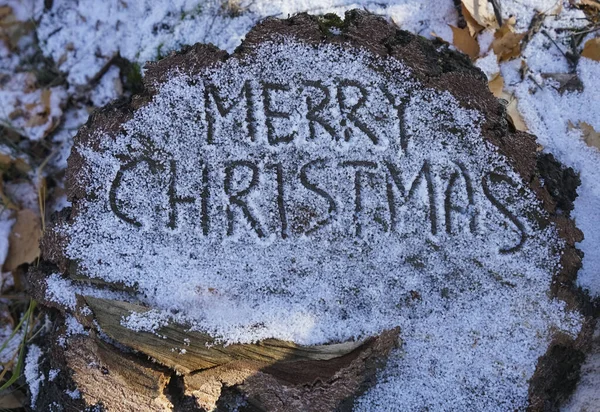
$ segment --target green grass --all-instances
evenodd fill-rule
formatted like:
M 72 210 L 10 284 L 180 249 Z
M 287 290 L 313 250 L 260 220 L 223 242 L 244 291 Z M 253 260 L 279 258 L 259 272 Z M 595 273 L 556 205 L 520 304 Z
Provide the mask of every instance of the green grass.
M 0 354 L 6 349 L 8 344 L 20 330 L 24 327 L 23 337 L 19 346 L 18 355 L 16 366 L 12 370 L 12 376 L 0 387 L 0 391 L 7 389 L 21 376 L 23 371 L 25 358 L 25 351 L 28 340 L 28 335 L 33 324 L 33 316 L 37 302 L 30 298 L 29 306 L 26 312 L 9 337 L 0 348 Z M 3 376 L 8 371 L 8 367 L 2 373 Z

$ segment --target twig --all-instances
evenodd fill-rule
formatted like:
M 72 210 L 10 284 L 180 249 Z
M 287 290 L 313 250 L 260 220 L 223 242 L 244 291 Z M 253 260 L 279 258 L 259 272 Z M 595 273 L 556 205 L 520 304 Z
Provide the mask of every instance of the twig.
M 501 13 L 501 9 L 500 0 L 491 0 L 491 1 L 494 11 L 495 16 L 499 26 L 502 26 L 503 22 Z
M 458 15 L 457 24 L 458 28 L 459 28 L 463 29 L 467 27 L 467 24 L 463 14 L 462 7 L 462 1 L 460 0 L 453 0 L 454 6 L 456 10 Z
M 541 33 L 545 35 L 555 46 L 561 53 L 565 58 L 569 64 L 572 72 L 576 67 L 579 59 L 579 56 L 570 52 L 565 53 L 561 48 L 555 41 L 548 33 L 545 29 L 540 31 L 542 32 Z
M 533 37 L 541 28 L 543 24 L 546 14 L 542 12 L 537 12 L 532 19 L 526 34 L 521 43 L 521 50 L 525 49 L 527 45 Z

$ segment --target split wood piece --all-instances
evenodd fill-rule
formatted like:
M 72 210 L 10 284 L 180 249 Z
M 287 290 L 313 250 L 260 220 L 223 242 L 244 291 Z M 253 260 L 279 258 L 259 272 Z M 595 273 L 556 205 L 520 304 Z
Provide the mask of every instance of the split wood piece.
M 116 341 L 143 353 L 162 364 L 184 375 L 184 395 L 193 398 L 197 406 L 210 410 L 216 407 L 224 387 L 236 387 L 256 409 L 268 411 L 319 411 L 334 410 L 345 404 L 351 405 L 355 397 L 374 382 L 376 370 L 384 364 L 390 351 L 399 344 L 399 328 L 387 331 L 376 337 L 357 342 L 312 346 L 303 346 L 279 340 L 271 339 L 254 344 L 219 345 L 207 334 L 188 330 L 184 326 L 172 323 L 159 329 L 156 333 L 132 331 L 121 325 L 121 320 L 132 313 L 145 313 L 148 308 L 129 303 L 86 296 L 85 298 L 103 332 Z
M 372 342 L 373 338 L 362 341 L 316 346 L 302 346 L 289 342 L 273 339 L 265 340 L 255 344 L 234 344 L 225 346 L 215 343 L 215 339 L 207 334 L 195 331 L 190 331 L 184 326 L 171 322 L 154 333 L 131 330 L 121 325 L 122 319 L 134 313 L 148 312 L 149 308 L 125 302 L 85 296 L 85 300 L 93 312 L 95 317 L 103 332 L 116 341 L 131 348 L 146 354 L 160 363 L 183 374 L 199 370 L 208 369 L 235 361 L 248 361 L 260 363 L 262 367 L 282 362 L 287 363 L 302 361 L 330 361 L 344 356 Z
M 317 361 L 311 360 L 275 363 L 267 367 L 259 368 L 259 365 L 245 362 L 236 362 L 184 376 L 184 395 L 194 397 L 197 405 L 207 410 L 214 408 L 221 397 L 225 387 L 236 387 L 243 394 L 249 404 L 258 410 L 273 412 L 311 412 L 351 410 L 355 399 L 372 385 L 376 378 L 376 373 L 385 363 L 390 352 L 398 343 L 399 328 L 383 332 L 376 338 L 370 339 L 359 349 L 338 358 L 327 361 Z
M 114 411 L 136 411 L 140 410 L 158 412 L 171 411 L 173 406 L 164 393 L 170 378 L 169 374 L 159 370 L 150 363 L 130 354 L 126 354 L 99 339 L 81 335 L 71 339 L 65 354 L 66 365 L 72 372 L 72 378 L 76 385 L 85 407 L 103 406 L 103 410 Z

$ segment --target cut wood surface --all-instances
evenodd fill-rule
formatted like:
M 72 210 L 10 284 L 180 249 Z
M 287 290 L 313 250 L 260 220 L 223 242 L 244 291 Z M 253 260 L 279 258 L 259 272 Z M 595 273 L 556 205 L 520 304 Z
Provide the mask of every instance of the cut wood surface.
M 271 339 L 253 344 L 237 344 L 225 345 L 219 344 L 208 334 L 190 330 L 184 326 L 174 323 L 161 328 L 155 333 L 131 330 L 121 325 L 123 318 L 133 313 L 141 313 L 149 310 L 149 308 L 125 302 L 97 298 L 86 296 L 85 300 L 91 309 L 102 330 L 113 339 L 120 343 L 146 354 L 166 366 L 183 373 L 211 368 L 235 361 L 250 361 L 259 362 L 265 365 L 271 365 L 278 362 L 294 362 L 306 360 L 319 361 L 331 360 L 348 354 L 366 344 L 369 340 L 317 346 L 303 346 L 284 341 Z

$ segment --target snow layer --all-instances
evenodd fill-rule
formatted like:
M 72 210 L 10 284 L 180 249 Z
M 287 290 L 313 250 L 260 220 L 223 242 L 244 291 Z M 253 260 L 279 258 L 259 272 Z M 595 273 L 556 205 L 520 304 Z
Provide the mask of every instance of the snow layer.
M 227 342 L 248 342 L 271 337 L 309 344 L 348 340 L 378 333 L 399 325 L 404 346 L 394 353 L 377 386 L 360 400 L 361 409 L 498 410 L 521 408 L 526 404 L 528 383 L 538 358 L 545 352 L 552 329 L 574 334 L 580 329 L 578 316 L 565 312 L 562 303 L 548 299 L 549 284 L 558 264 L 556 229 L 540 227 L 535 216 L 544 215 L 534 195 L 496 149 L 480 137 L 481 114 L 460 107 L 451 95 L 424 88 L 410 78 L 410 72 L 396 61 L 379 59 L 364 52 L 353 54 L 330 45 L 316 49 L 291 42 L 264 45 L 244 63 L 232 59 L 198 78 L 174 76 L 148 106 L 138 110 L 115 141 L 103 136 L 101 152 L 82 149 L 90 167 L 85 170 L 95 196 L 84 203 L 73 226 L 66 229 L 70 240 L 68 256 L 78 260 L 89 276 L 137 287 L 140 299 L 158 310 L 124 320 L 124 324 L 138 330 L 162 323 L 167 315 L 220 337 Z M 275 179 L 263 171 L 280 161 L 284 167 L 286 201 L 294 206 L 288 213 L 310 210 L 303 223 L 291 224 L 287 238 L 279 237 Z M 225 108 L 234 102 L 245 84 L 259 89 L 262 80 L 291 86 L 289 90 L 272 89 L 270 100 L 256 91 L 221 117 L 213 101 L 205 111 L 205 84 L 217 85 Z M 397 222 L 387 220 L 388 204 L 382 205 L 386 161 L 397 167 L 408 197 L 397 205 Z M 229 196 L 257 183 L 260 188 L 248 194 L 248 214 L 258 216 L 256 225 L 243 223 L 246 212 L 236 211 L 234 228 L 228 236 L 226 210 Z M 292 142 L 269 146 L 267 119 L 259 110 L 248 124 L 246 108 L 272 104 L 290 116 L 273 119 L 279 137 L 292 132 Z M 341 163 L 366 159 L 378 165 L 362 177 L 370 183 L 362 188 L 363 209 L 357 212 L 355 171 Z M 333 194 L 334 207 L 303 185 L 291 183 L 307 163 L 320 158 L 323 162 L 305 176 L 312 184 Z M 260 175 L 256 180 L 247 172 L 227 174 L 227 163 L 239 160 L 256 162 Z M 200 193 L 204 184 L 209 189 L 211 229 L 203 234 Z M 305 115 L 318 100 L 322 118 L 346 120 L 330 124 L 332 130 L 310 123 Z M 482 188 L 482 181 L 517 216 L 523 228 L 502 214 Z M 461 210 L 444 220 L 445 194 Z M 187 203 L 176 204 L 175 221 L 166 187 L 180 199 L 193 198 Z M 324 91 L 306 86 L 306 72 L 332 95 L 326 102 Z M 213 145 L 207 143 L 207 118 L 216 119 Z M 502 174 L 512 184 L 489 182 L 489 172 Z M 406 99 L 406 111 L 400 118 L 391 103 Z M 317 223 L 335 209 L 335 218 L 316 230 Z M 398 137 L 403 122 L 409 140 L 405 148 Z M 425 164 L 430 165 L 431 193 L 426 174 L 418 180 Z M 118 173 L 122 173 L 119 189 L 110 193 Z M 512 249 L 519 241 L 521 229 L 526 236 L 520 248 Z M 112 202 L 130 221 L 113 213 Z M 356 83 L 340 88 L 340 77 Z M 430 218 L 433 208 L 441 213 L 435 223 Z M 444 190 L 455 175 L 456 188 Z M 362 98 L 357 82 L 369 90 Z M 209 184 L 202 183 L 206 164 Z M 469 196 L 468 179 L 473 183 L 472 200 Z
M 597 324 L 593 339 L 593 343 L 591 351 L 586 355 L 586 360 L 581 369 L 581 377 L 576 390 L 571 397 L 571 398 L 561 410 L 564 412 L 592 412 L 598 409 L 600 402 L 600 323 Z
M 403 29 L 429 37 L 433 33 L 450 42 L 453 38 L 448 24 L 456 25 L 456 13 L 450 0 L 438 1 L 417 1 L 413 0 L 391 1 L 311 0 L 281 1 L 263 0 L 230 2 L 239 6 L 227 7 L 220 1 L 199 2 L 188 0 L 181 0 L 159 4 L 151 0 L 129 3 L 113 0 L 100 3 L 89 0 L 55 1 L 52 10 L 44 13 L 37 31 L 44 53 L 52 57 L 68 75 L 70 84 L 85 84 L 118 52 L 124 57 L 141 63 L 161 57 L 185 44 L 200 42 L 211 43 L 231 52 L 255 23 L 268 16 L 285 17 L 294 13 L 307 11 L 314 14 L 335 12 L 341 16 L 346 9 L 363 8 L 390 18 Z M 517 76 L 520 63 L 514 63 L 509 70 L 514 71 L 515 76 L 507 75 L 506 88 L 513 91 L 519 90 L 517 96 L 526 100 L 519 107 L 531 131 L 537 134 L 542 144 L 562 161 L 582 173 L 584 182 L 578 193 L 585 193 L 576 201 L 575 216 L 586 238 L 580 246 L 585 253 L 583 270 L 577 282 L 593 294 L 600 294 L 600 258 L 596 252 L 600 243 L 600 220 L 597 216 L 600 200 L 593 183 L 598 181 L 596 164 L 600 156 L 577 142 L 576 133 L 568 132 L 568 120 L 591 122 L 582 119 L 598 109 L 598 98 L 594 99 L 593 91 L 598 89 L 598 76 L 591 73 L 584 82 L 587 91 L 584 95 L 572 94 L 568 102 L 552 93 L 529 93 L 542 83 L 538 77 L 536 86 L 530 78 L 522 79 Z M 586 24 L 583 12 L 570 6 L 568 1 L 524 0 L 501 2 L 503 17 L 516 16 L 518 32 L 526 31 L 535 12 L 544 12 L 548 15 L 544 22 L 545 32 L 567 50 L 568 32 L 558 35 L 554 28 L 579 27 Z M 535 73 L 568 72 L 568 65 L 562 53 L 540 31 L 532 39 L 522 55 L 529 68 Z M 39 2 L 29 2 L 20 7 L 13 4 L 19 15 L 39 14 Z M 489 75 L 496 70 L 492 57 L 488 54 L 477 64 Z M 486 52 L 493 37 L 492 31 L 488 30 L 479 36 L 482 54 Z M 549 108 L 553 111 L 561 110 L 559 119 L 541 115 Z M 70 143 L 70 135 L 63 146 L 68 150 Z
M 39 370 L 39 362 L 42 355 L 41 349 L 36 344 L 30 344 L 28 347 L 25 363 L 24 374 L 31 396 L 31 400 L 30 405 L 32 409 L 35 409 L 36 403 L 39 393 L 40 386 L 44 380 L 44 375 Z
M 448 24 L 454 24 L 457 15 L 450 0 L 429 0 L 425 1 L 403 0 L 358 1 L 346 0 L 262 0 L 231 2 L 210 0 L 201 2 L 186 0 L 163 2 L 148 0 L 129 2 L 114 0 L 99 2 L 92 0 L 56 0 L 51 11 L 44 14 L 38 29 L 38 35 L 43 44 L 44 52 L 53 57 L 54 61 L 61 62 L 60 69 L 68 73 L 68 79 L 71 84 L 83 84 L 103 67 L 113 55 L 119 52 L 121 56 L 142 63 L 165 55 L 183 45 L 199 42 L 215 44 L 219 48 L 231 51 L 237 47 L 249 29 L 262 19 L 270 16 L 284 18 L 299 12 L 318 14 L 333 12 L 343 15 L 344 11 L 356 8 L 365 8 L 372 12 L 389 16 L 404 29 L 428 37 L 433 33 L 451 42 L 452 34 Z
M 600 150 L 587 145 L 583 140 L 580 132 L 572 127 L 584 121 L 592 126 L 596 131 L 600 131 L 600 91 L 599 83 L 600 75 L 600 63 L 581 57 L 577 66 L 576 72 L 583 85 L 584 91 L 559 93 L 548 81 L 541 77 L 541 73 L 570 73 L 570 67 L 562 52 L 566 51 L 570 40 L 569 33 L 561 33 L 555 29 L 567 27 L 576 27 L 586 24 L 581 11 L 564 10 L 560 19 L 546 18 L 545 23 L 546 32 L 557 44 L 552 43 L 547 36 L 541 33 L 536 34 L 522 53 L 531 73 L 523 81 L 520 74 L 521 60 L 516 60 L 500 65 L 507 89 L 515 94 L 518 99 L 519 110 L 531 132 L 536 135 L 540 144 L 560 161 L 580 173 L 581 183 L 572 215 L 577 225 L 584 233 L 585 239 L 577 245 L 584 253 L 583 266 L 578 275 L 578 283 L 594 295 L 600 295 L 600 255 L 598 251 L 600 247 L 600 169 L 598 165 L 600 158 Z
M 15 219 L 11 218 L 11 214 L 7 211 L 2 211 L 0 214 L 0 264 L 3 265 L 5 261 L 8 254 L 9 248 L 9 238 L 12 228 L 13 224 L 15 223 Z

